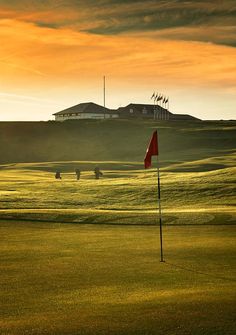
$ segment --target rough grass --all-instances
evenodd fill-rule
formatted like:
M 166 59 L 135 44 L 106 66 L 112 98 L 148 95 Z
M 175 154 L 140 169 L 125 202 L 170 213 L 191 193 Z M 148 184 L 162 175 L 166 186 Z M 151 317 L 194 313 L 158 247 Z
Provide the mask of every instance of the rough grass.
M 2 221 L 0 225 L 1 237 L 1 273 L 0 280 L 1 300 L 0 304 L 1 312 L 1 334 L 15 335 L 32 334 L 156 334 L 189 334 L 234 335 L 236 330 L 235 318 L 235 297 L 233 293 L 235 289 L 235 226 L 195 226 L 179 227 L 169 226 L 164 228 L 164 246 L 166 263 L 159 263 L 159 248 L 158 227 L 132 226 L 120 227 L 104 226 L 43 224 L 31 223 L 11 223 Z
M 0 164 L 22 162 L 80 161 L 123 161 L 142 162 L 143 158 L 150 135 L 154 129 L 158 129 L 160 148 L 161 160 L 163 167 L 172 163 L 179 163 L 226 155 L 230 153 L 235 147 L 236 125 L 236 121 L 210 122 L 197 122 L 187 121 L 183 122 L 132 120 L 78 120 L 70 122 L 0 122 Z M 225 164 L 222 162 L 217 162 L 218 167 Z

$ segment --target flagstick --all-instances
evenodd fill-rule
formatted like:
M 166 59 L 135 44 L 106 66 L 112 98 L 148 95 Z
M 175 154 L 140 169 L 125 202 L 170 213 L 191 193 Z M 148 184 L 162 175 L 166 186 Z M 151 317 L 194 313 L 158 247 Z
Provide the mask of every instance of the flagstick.
M 160 233 L 160 262 L 164 262 L 163 251 L 163 247 L 162 230 L 162 219 L 161 202 L 160 185 L 160 177 L 159 160 L 157 155 L 157 168 L 158 186 L 158 199 L 159 215 Z

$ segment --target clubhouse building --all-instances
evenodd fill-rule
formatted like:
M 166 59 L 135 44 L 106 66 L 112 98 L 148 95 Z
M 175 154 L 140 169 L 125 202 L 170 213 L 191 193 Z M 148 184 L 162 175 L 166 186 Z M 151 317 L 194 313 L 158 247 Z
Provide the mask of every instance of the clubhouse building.
M 55 121 L 75 120 L 82 119 L 135 119 L 139 118 L 144 119 L 167 120 L 200 120 L 190 115 L 184 114 L 174 114 L 165 108 L 151 104 L 139 104 L 131 103 L 125 107 L 121 107 L 115 110 L 109 109 L 99 105 L 92 102 L 88 102 L 86 103 L 81 103 L 53 114 L 55 117 Z

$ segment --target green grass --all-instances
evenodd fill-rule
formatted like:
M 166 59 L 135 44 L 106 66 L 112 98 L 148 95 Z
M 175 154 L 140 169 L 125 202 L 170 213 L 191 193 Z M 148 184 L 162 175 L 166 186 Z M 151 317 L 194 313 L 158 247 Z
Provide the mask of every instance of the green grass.
M 159 248 L 158 227 L 133 226 L 102 226 L 35 223 L 1 222 L 0 224 L 1 238 L 1 271 L 0 282 L 1 300 L 0 304 L 1 312 L 1 334 L 9 335 L 38 334 L 125 334 L 169 334 L 182 335 L 187 334 L 232 335 L 236 332 L 235 315 L 235 253 L 235 226 L 169 226 L 164 228 L 164 246 L 166 263 L 159 263 Z
M 106 334 L 129 335 L 189 335 L 230 335 L 236 332 L 234 313 L 235 308 L 235 225 L 236 221 L 235 172 L 235 122 L 185 122 L 177 123 L 117 120 L 56 123 L 52 122 L 0 123 L 0 232 L 1 236 L 0 291 L 0 333 L 4 335 L 59 335 Z M 159 241 L 157 207 L 157 175 L 155 169 L 143 170 L 143 158 L 150 134 L 157 125 L 160 138 L 161 185 L 163 216 L 165 263 L 159 263 Z M 99 180 L 94 180 L 93 169 L 98 163 L 105 176 Z M 82 171 L 81 180 L 76 182 L 74 170 L 79 167 Z M 55 180 L 54 175 L 57 169 L 62 170 L 62 180 Z
M 236 122 L 225 121 L 199 122 L 177 122 L 134 120 L 83 120 L 76 122 L 0 122 L 0 218 L 90 223 L 100 223 L 153 224 L 156 220 L 156 170 L 143 171 L 143 158 L 152 131 L 157 127 L 159 136 L 163 211 L 165 223 L 172 224 L 231 223 L 235 222 L 235 144 Z M 95 182 L 92 171 L 97 163 L 104 172 L 104 179 Z M 78 166 L 82 171 L 82 178 L 78 183 L 75 179 L 74 172 Z M 54 174 L 57 169 L 61 169 L 63 178 L 60 182 L 54 179 Z
M 157 181 L 155 169 L 144 171 L 138 163 L 100 162 L 101 169 L 110 168 L 109 170 L 103 170 L 105 176 L 99 180 L 94 180 L 93 169 L 95 162 L 60 162 L 60 163 L 16 164 L 12 166 L 6 166 L 0 170 L 0 218 L 65 222 L 124 224 L 155 224 L 157 219 Z M 181 163 L 177 169 L 176 165 L 161 169 L 162 203 L 165 224 L 234 224 L 236 219 L 235 202 L 235 167 L 230 167 L 218 170 L 199 172 L 182 172 L 183 164 Z M 65 173 L 62 174 L 62 180 L 55 180 L 54 172 L 58 164 Z M 83 170 L 80 181 L 76 181 L 73 169 L 79 165 Z M 226 163 L 231 166 L 234 157 L 231 155 Z M 197 160 L 195 166 L 199 165 Z
M 70 122 L 0 122 L 0 164 L 23 162 L 83 161 L 103 161 L 142 162 L 143 158 L 150 136 L 154 129 L 158 129 L 159 137 L 161 160 L 163 166 L 168 166 L 173 163 L 180 163 L 227 155 L 231 153 L 235 148 L 236 122 L 232 121 L 191 122 L 193 121 L 178 122 L 135 120 L 78 120 Z M 224 162 L 216 162 L 217 166 L 224 166 Z

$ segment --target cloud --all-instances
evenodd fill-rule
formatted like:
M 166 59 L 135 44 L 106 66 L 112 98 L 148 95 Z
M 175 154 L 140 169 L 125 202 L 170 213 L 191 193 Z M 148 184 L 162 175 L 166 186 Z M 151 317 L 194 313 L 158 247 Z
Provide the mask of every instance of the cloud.
M 148 0 L 144 1 L 114 0 L 46 0 L 39 1 L 31 0 L 0 0 L 0 63 L 1 79 L 4 84 L 4 95 L 0 95 L 4 111 L 9 110 L 12 115 L 35 111 L 41 115 L 47 110 L 49 114 L 61 108 L 60 104 L 74 105 L 80 101 L 94 100 L 100 103 L 100 93 L 99 88 L 102 84 L 102 76 L 106 74 L 114 105 L 129 103 L 132 98 L 139 102 L 146 99 L 154 89 L 179 95 L 179 112 L 183 112 L 184 98 L 192 92 L 192 107 L 198 108 L 197 100 L 208 96 L 212 91 L 210 108 L 216 110 L 220 104 L 214 99 L 214 95 L 220 96 L 223 106 L 228 105 L 234 114 L 236 83 L 236 30 L 235 19 L 236 7 L 235 0 L 215 1 Z M 53 96 L 56 101 L 55 105 L 48 102 Z M 189 104 L 186 103 L 185 112 L 189 113 Z
M 147 82 L 164 86 L 175 87 L 181 86 L 188 87 L 192 86 L 234 88 L 236 84 L 236 49 L 229 47 L 199 42 L 162 39 L 164 37 L 142 34 L 107 36 L 75 31 L 65 28 L 56 29 L 42 28 L 31 23 L 14 20 L 1 20 L 0 25 L 0 38 L 2 42 L 2 47 L 0 51 L 0 69 L 2 79 L 8 87 L 19 87 L 23 86 L 30 87 L 36 85 L 46 90 L 51 87 L 74 86 L 84 86 L 100 77 L 105 73 L 119 82 L 133 81 L 137 85 Z M 183 32 L 170 31 L 169 35 L 178 34 Z
M 42 105 L 52 106 L 55 105 L 56 101 L 51 100 L 47 99 L 44 99 L 31 96 L 27 96 L 23 95 L 15 94 L 4 92 L 0 92 L 0 100 L 14 103 L 27 103 L 32 104 L 39 103 Z
M 31 1 L 21 0 L 23 1 L 0 1 L 1 10 L 0 17 L 5 18 L 13 18 L 24 21 L 34 23 L 41 27 L 58 29 L 63 28 L 68 28 L 74 31 L 84 31 L 92 34 L 109 35 L 150 32 L 162 33 L 166 36 L 172 28 L 181 31 L 185 30 L 184 34 L 176 33 L 174 39 L 184 40 L 209 41 L 213 43 L 230 45 L 235 46 L 236 42 L 235 34 L 236 6 L 234 0 L 228 0 L 217 2 L 199 0 L 189 1 L 174 0 L 170 1 L 164 0 L 157 1 L 151 0 L 142 1 L 94 0 L 81 1 L 77 0 Z M 205 29 L 205 34 L 199 33 L 195 34 L 197 26 L 201 30 Z M 210 33 L 216 28 L 220 33 L 220 38 L 215 34 Z M 226 35 L 228 31 L 230 36 Z
M 163 39 L 172 41 L 176 40 L 183 41 L 196 41 L 201 42 L 212 43 L 231 46 L 236 47 L 236 26 L 226 26 L 228 27 L 220 26 L 212 26 L 203 25 L 199 26 L 181 27 L 171 28 L 165 29 L 152 32 L 139 33 L 139 36 L 144 36 L 149 37 L 155 39 Z

